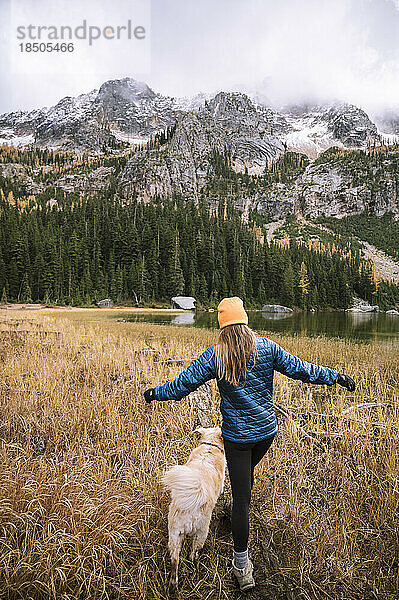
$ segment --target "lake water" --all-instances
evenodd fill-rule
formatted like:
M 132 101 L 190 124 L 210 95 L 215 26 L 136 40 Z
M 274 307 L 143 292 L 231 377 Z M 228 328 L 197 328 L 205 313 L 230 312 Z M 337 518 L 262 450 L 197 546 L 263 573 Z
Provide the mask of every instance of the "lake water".
M 250 327 L 257 331 L 266 331 L 284 333 L 294 335 L 315 336 L 324 335 L 331 337 L 347 338 L 362 341 L 376 341 L 392 343 L 399 343 L 399 316 L 382 313 L 362 313 L 328 312 L 323 311 L 294 313 L 290 315 L 265 313 L 254 311 L 248 311 Z M 208 328 L 218 328 L 216 311 L 212 313 L 197 311 L 199 312 L 171 313 L 127 313 L 123 315 L 124 320 L 132 322 L 139 322 Z

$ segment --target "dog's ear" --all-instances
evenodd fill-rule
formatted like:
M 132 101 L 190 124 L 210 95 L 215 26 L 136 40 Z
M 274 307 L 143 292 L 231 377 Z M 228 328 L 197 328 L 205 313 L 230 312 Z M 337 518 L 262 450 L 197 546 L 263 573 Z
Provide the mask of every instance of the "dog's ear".
M 193 434 L 197 434 L 196 433 L 200 435 L 203 435 L 205 431 L 205 428 L 203 427 L 197 427 L 194 431 L 193 429 Z

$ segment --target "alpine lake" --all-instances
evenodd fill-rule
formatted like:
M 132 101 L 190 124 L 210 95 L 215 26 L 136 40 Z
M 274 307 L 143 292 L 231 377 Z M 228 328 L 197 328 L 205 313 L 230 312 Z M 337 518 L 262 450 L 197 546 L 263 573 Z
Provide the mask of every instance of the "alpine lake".
M 258 311 L 248 311 L 249 321 L 249 326 L 258 332 L 276 332 L 280 334 L 311 337 L 318 336 L 325 336 L 329 338 L 342 338 L 360 342 L 378 342 L 392 344 L 399 344 L 399 315 L 389 314 L 382 312 L 376 313 L 336 311 L 296 312 L 287 314 L 281 313 L 269 313 Z M 157 325 L 165 325 L 186 326 L 213 329 L 218 329 L 217 312 L 197 311 L 176 312 L 171 310 L 169 315 L 167 310 L 160 312 L 134 312 L 115 315 L 114 317 L 125 322 L 139 322 Z

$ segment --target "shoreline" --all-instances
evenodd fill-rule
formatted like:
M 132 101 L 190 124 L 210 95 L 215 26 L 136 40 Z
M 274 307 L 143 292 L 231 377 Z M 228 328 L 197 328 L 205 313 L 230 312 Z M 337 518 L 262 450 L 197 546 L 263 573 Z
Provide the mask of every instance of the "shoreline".
M 123 307 L 102 308 L 98 307 L 82 307 L 60 306 L 49 307 L 44 305 L 34 304 L 15 303 L 13 304 L 0 305 L 0 310 L 12 311 L 15 310 L 38 311 L 42 312 L 47 311 L 64 311 L 73 312 L 92 311 L 105 313 L 106 312 L 156 312 L 161 313 L 165 312 L 168 314 L 176 314 L 190 312 L 183 309 L 153 308 Z

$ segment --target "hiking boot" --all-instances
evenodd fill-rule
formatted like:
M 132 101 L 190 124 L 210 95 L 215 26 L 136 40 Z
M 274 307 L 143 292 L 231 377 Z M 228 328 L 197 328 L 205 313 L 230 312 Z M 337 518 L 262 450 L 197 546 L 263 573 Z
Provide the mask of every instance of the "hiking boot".
M 236 577 L 238 581 L 239 585 L 241 591 L 247 591 L 255 587 L 255 582 L 253 576 L 253 564 L 249 559 L 246 565 L 243 569 L 239 569 L 235 567 L 234 560 L 233 558 L 232 562 L 233 572 Z

